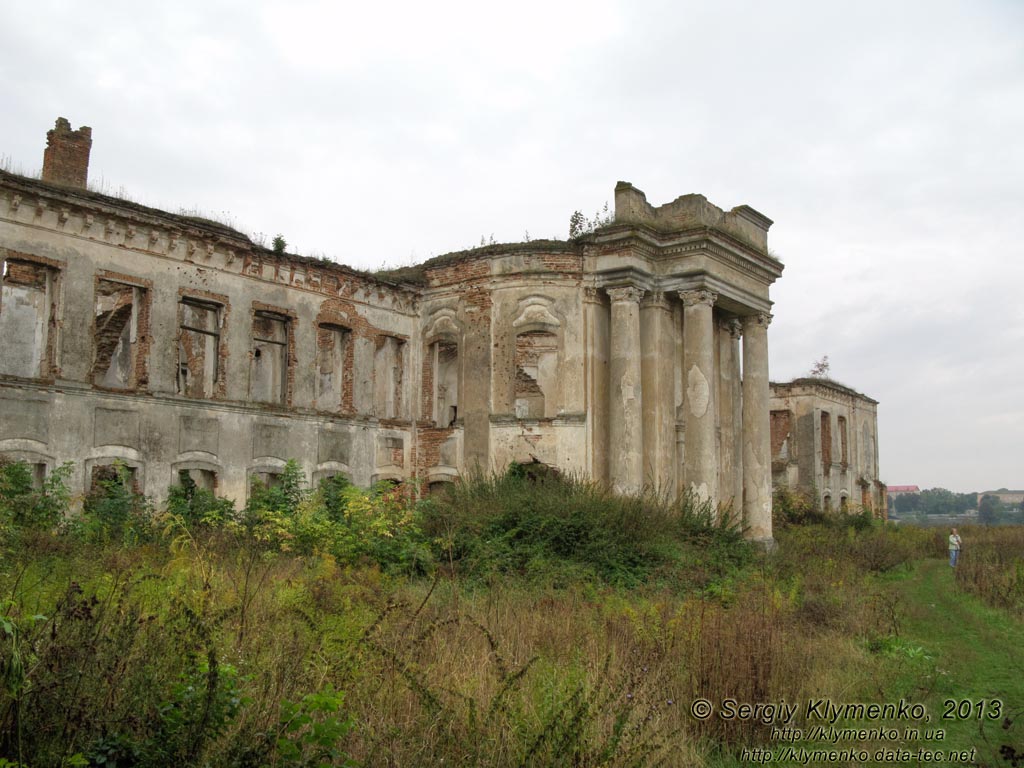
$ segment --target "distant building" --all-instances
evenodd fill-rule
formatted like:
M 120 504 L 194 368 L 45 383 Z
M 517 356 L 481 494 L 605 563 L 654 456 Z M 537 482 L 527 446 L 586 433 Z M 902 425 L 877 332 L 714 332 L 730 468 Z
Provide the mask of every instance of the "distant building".
M 889 496 L 897 496 L 909 494 L 915 494 L 920 493 L 920 488 L 916 485 L 887 485 L 887 491 Z
M 770 385 L 772 476 L 774 487 L 786 487 L 814 494 L 823 508 L 847 511 L 854 505 L 871 510 L 876 517 L 887 518 L 886 487 L 879 479 L 877 429 L 877 401 L 843 385 L 825 378 L 808 377 Z

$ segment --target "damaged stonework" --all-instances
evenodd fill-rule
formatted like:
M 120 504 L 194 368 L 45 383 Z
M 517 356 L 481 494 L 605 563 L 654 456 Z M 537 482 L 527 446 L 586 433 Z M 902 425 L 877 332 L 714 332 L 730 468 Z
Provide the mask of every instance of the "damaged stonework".
M 309 483 L 339 473 L 359 484 L 415 477 L 432 489 L 472 469 L 500 470 L 511 462 L 539 462 L 631 492 L 649 487 L 670 495 L 692 490 L 742 520 L 751 538 L 771 542 L 771 440 L 766 356 L 771 287 L 783 267 L 766 249 L 770 220 L 745 205 L 725 211 L 692 194 L 655 208 L 630 183 L 617 184 L 614 220 L 580 239 L 493 245 L 438 257 L 418 266 L 370 275 L 334 263 L 271 251 L 219 223 L 160 211 L 88 191 L 74 182 L 51 183 L 0 172 L 0 255 L 4 261 L 0 324 L 0 456 L 27 456 L 44 471 L 66 461 L 76 462 L 75 491 L 82 492 L 117 459 L 132 469 L 132 482 L 158 499 L 181 477 L 243 502 L 254 477 L 273 483 L 290 458 L 298 461 Z M 845 414 L 851 435 L 832 455 L 852 459 L 860 451 L 853 417 Z M 79 153 L 63 164 L 80 177 L 84 133 L 56 149 Z
M 772 480 L 775 487 L 783 487 L 815 494 L 817 502 L 826 510 L 851 511 L 857 507 L 869 510 L 877 517 L 887 518 L 886 486 L 879 478 L 878 455 L 877 401 L 832 380 L 820 377 L 806 377 L 783 383 L 771 383 L 771 428 Z

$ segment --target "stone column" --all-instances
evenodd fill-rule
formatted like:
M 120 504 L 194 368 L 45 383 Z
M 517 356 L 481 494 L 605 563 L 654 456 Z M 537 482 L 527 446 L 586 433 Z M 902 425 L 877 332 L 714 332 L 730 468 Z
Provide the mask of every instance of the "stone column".
M 674 352 L 675 346 L 672 309 L 663 292 L 646 294 L 640 306 L 640 322 L 643 341 L 642 357 L 643 423 L 643 480 L 657 491 L 671 497 L 676 494 L 675 461 Z
M 742 333 L 742 324 L 737 318 L 722 320 L 719 331 L 720 361 L 719 391 L 720 395 L 719 411 L 720 427 L 720 497 L 723 502 L 731 505 L 731 513 L 736 523 L 742 522 L 743 477 L 742 472 L 742 408 L 740 362 L 740 340 Z
M 706 290 L 679 292 L 684 306 L 683 319 L 683 371 L 685 391 L 684 412 L 685 434 L 684 461 L 684 486 L 701 498 L 717 502 L 718 484 L 718 466 L 715 410 L 713 406 L 714 352 L 715 339 L 712 308 L 718 295 Z
M 643 483 L 643 450 L 641 372 L 641 344 L 639 302 L 645 291 L 634 287 L 619 287 L 606 289 L 611 299 L 609 415 L 609 476 L 615 490 L 620 493 L 632 493 L 640 490 Z
M 743 371 L 742 394 L 743 446 L 744 519 L 748 538 L 772 546 L 774 542 L 772 532 L 772 503 L 770 425 L 767 330 L 772 316 L 767 313 L 760 313 L 743 318 Z

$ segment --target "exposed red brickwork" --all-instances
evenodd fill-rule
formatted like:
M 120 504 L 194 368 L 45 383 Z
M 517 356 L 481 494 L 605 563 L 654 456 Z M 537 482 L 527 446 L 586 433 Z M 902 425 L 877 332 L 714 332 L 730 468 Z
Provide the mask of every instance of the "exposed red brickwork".
M 47 146 L 44 152 L 42 179 L 47 182 L 85 188 L 87 184 L 89 157 L 91 146 L 91 127 L 83 126 L 76 131 L 72 131 L 68 120 L 62 117 L 57 119 L 55 128 L 47 132 Z
M 418 431 L 418 449 L 415 459 L 416 477 L 424 477 L 429 469 L 440 464 L 440 448 L 455 432 L 454 428 L 420 427 Z
M 773 459 L 781 458 L 781 454 L 782 446 L 791 435 L 792 412 L 788 410 L 774 410 L 770 412 L 770 425 L 771 455 Z
M 581 254 L 547 254 L 542 257 L 542 262 L 547 269 L 565 274 L 569 274 L 582 275 L 583 265 L 583 258 Z

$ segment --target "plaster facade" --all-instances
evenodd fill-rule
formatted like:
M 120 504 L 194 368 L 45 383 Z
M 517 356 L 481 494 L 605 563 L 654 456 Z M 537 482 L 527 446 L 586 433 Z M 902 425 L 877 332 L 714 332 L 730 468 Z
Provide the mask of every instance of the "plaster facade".
M 272 479 L 290 457 L 298 461 L 309 481 L 340 472 L 359 484 L 415 477 L 427 484 L 446 482 L 477 466 L 486 471 L 533 459 L 631 493 L 648 485 L 671 495 L 688 488 L 743 515 L 750 538 L 771 541 L 771 494 L 767 332 L 771 286 L 783 267 L 766 249 L 770 220 L 745 205 L 726 212 L 694 194 L 654 208 L 632 184 L 617 184 L 613 221 L 576 240 L 494 245 L 435 258 L 419 266 L 372 276 L 331 262 L 267 250 L 228 226 L 153 209 L 88 191 L 74 179 L 33 180 L 0 171 L 0 256 L 5 264 L 0 319 L 0 455 L 30 460 L 43 472 L 66 461 L 75 462 L 74 490 L 87 489 L 95 472 L 118 458 L 132 468 L 139 489 L 160 499 L 182 471 L 225 496 L 244 502 L 252 476 Z M 80 128 L 75 153 L 91 134 Z
M 887 518 L 886 487 L 880 480 L 878 453 L 877 401 L 826 378 L 808 377 L 785 383 L 771 383 L 770 411 L 773 485 L 812 493 L 825 510 L 851 511 L 854 506 L 871 510 L 876 517 Z

